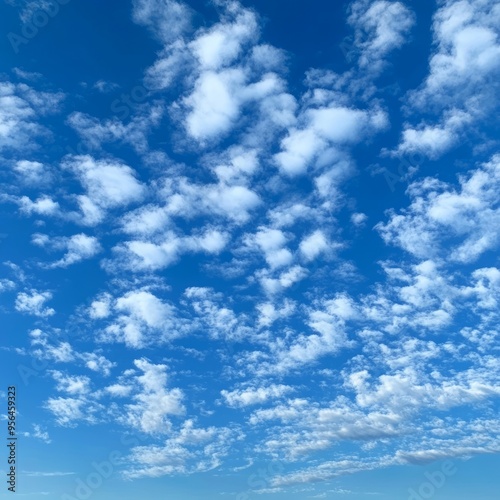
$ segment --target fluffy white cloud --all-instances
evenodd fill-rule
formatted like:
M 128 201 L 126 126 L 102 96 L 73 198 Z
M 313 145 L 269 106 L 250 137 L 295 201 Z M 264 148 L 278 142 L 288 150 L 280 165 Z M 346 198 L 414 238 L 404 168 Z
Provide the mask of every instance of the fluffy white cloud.
M 39 292 L 36 290 L 31 290 L 29 293 L 21 292 L 16 296 L 15 307 L 17 311 L 26 313 L 40 317 L 48 317 L 54 315 L 55 311 L 53 308 L 45 307 L 45 303 L 51 299 L 52 299 L 52 293 L 48 291 L 43 292 Z
M 114 300 L 108 295 L 99 296 L 92 304 L 89 310 L 90 318 L 96 320 L 106 320 L 105 327 L 99 332 L 103 341 L 110 342 L 123 342 L 129 347 L 138 349 L 150 345 L 160 345 L 171 339 L 178 337 L 189 331 L 189 323 L 180 317 L 176 308 L 169 303 L 161 299 L 146 289 L 137 289 L 126 293 Z
M 98 319 L 107 318 L 111 313 L 111 304 L 112 298 L 110 294 L 102 294 L 101 296 L 92 302 L 89 311 L 89 315 L 91 319 Z
M 51 373 L 53 377 L 57 382 L 57 390 L 72 395 L 82 395 L 87 394 L 91 391 L 90 384 L 90 379 L 85 376 L 76 376 L 66 375 L 59 371 L 52 371 Z
M 79 354 L 79 356 L 84 362 L 86 367 L 94 372 L 102 373 L 103 376 L 109 376 L 112 368 L 116 366 L 117 364 L 108 360 L 105 356 L 92 352 L 94 353 L 87 353 Z
M 266 403 L 271 399 L 276 399 L 281 398 L 294 390 L 292 387 L 280 384 L 281 385 L 271 384 L 272 385 L 257 388 L 251 387 L 232 391 L 222 390 L 221 394 L 229 406 L 236 407 L 243 407 Z
M 133 20 L 138 24 L 148 27 L 152 32 L 161 42 L 166 43 L 172 42 L 190 27 L 191 17 L 191 12 L 188 6 L 182 2 L 174 0 L 133 0 Z
M 434 125 L 429 125 L 423 122 L 416 128 L 407 125 L 402 134 L 402 140 L 398 147 L 398 154 L 418 153 L 424 155 L 432 159 L 436 159 L 458 142 L 467 125 L 469 125 L 473 122 L 473 118 L 470 113 L 455 109 L 444 112 L 440 124 Z
M 277 307 L 273 303 L 269 302 L 265 302 L 257 305 L 256 308 L 259 312 L 258 325 L 260 327 L 267 327 L 271 326 L 274 322 L 282 318 L 286 318 L 293 314 L 296 308 L 296 304 L 292 301 L 288 299 L 285 299 L 282 304 Z
M 159 477 L 167 475 L 202 472 L 214 469 L 221 465 L 223 457 L 228 455 L 234 443 L 242 438 L 241 433 L 226 427 L 196 427 L 194 419 L 188 419 L 183 424 L 181 428 L 170 436 L 161 446 L 156 445 L 135 447 L 128 458 L 135 465 L 124 473 L 126 478 L 131 479 L 146 477 Z
M 312 261 L 322 253 L 326 251 L 330 246 L 328 241 L 324 234 L 321 230 L 317 230 L 311 234 L 303 239 L 300 244 L 299 248 L 302 255 L 306 261 Z
M 225 248 L 229 240 L 229 234 L 212 228 L 207 228 L 204 232 L 198 235 L 188 236 L 178 236 L 172 232 L 168 232 L 160 238 L 158 238 L 153 242 L 145 240 L 135 240 L 129 241 L 119 246 L 114 249 L 119 256 L 118 265 L 134 270 L 155 270 L 167 267 L 177 261 L 183 254 L 200 252 L 213 255 L 218 254 Z M 108 265 L 113 266 L 112 262 Z
M 90 155 L 68 156 L 62 163 L 63 168 L 73 172 L 86 190 L 86 196 L 80 198 L 81 206 L 84 217 L 84 222 L 91 224 L 100 221 L 100 211 L 125 206 L 143 199 L 146 193 L 145 187 L 137 180 L 135 171 L 128 166 L 118 161 L 104 160 L 97 160 Z
M 73 361 L 75 357 L 72 346 L 67 342 L 59 342 L 56 344 L 52 344 L 48 341 L 52 340 L 49 335 L 39 329 L 35 329 L 30 332 L 31 344 L 34 348 L 33 355 L 38 358 L 46 360 L 51 360 L 62 363 L 67 363 Z
M 239 315 L 222 302 L 223 296 L 214 292 L 212 289 L 200 287 L 188 287 L 184 293 L 185 297 L 189 299 L 195 312 L 199 317 L 199 323 L 194 326 L 201 327 L 209 333 L 211 337 L 215 339 L 240 340 L 249 336 L 252 331 L 248 324 L 247 316 L 243 314 Z
M 433 158 L 440 156 L 466 136 L 472 126 L 477 127 L 482 122 L 487 122 L 496 112 L 496 99 L 492 96 L 498 93 L 498 79 L 495 75 L 500 68 L 500 45 L 498 38 L 500 28 L 497 3 L 491 0 L 447 0 L 442 2 L 434 17 L 433 31 L 436 50 L 430 58 L 429 73 L 423 84 L 409 95 L 410 108 L 417 111 L 428 110 L 439 113 L 437 124 L 422 121 L 417 125 L 406 125 L 401 142 L 397 150 L 399 154 L 416 151 Z
M 386 128 L 388 123 L 387 115 L 382 110 L 376 109 L 367 111 L 351 108 L 333 102 L 316 109 L 306 109 L 299 119 L 303 126 L 299 128 L 292 128 L 281 143 L 281 152 L 276 154 L 274 158 L 281 171 L 287 175 L 293 176 L 306 173 L 308 169 L 327 164 L 334 164 L 339 156 L 339 149 L 347 145 L 358 143 L 366 136 Z
M 243 45 L 256 39 L 258 35 L 258 27 L 255 14 L 248 10 L 239 9 L 234 20 L 227 21 L 216 24 L 212 28 L 198 34 L 197 38 L 192 43 L 192 49 L 200 64 L 203 69 L 217 70 L 232 63 L 241 53 Z
M 287 270 L 283 271 L 276 277 L 270 277 L 273 275 L 267 270 L 258 271 L 256 275 L 261 285 L 266 293 L 272 296 L 281 292 L 304 279 L 308 274 L 306 269 L 299 265 L 294 265 Z
M 52 442 L 50 438 L 49 434 L 47 431 L 43 431 L 40 425 L 36 424 L 33 424 L 33 431 L 31 432 L 22 432 L 23 436 L 28 437 L 32 437 L 40 440 L 47 444 L 49 444 Z
M 35 139 L 41 136 L 50 135 L 47 129 L 38 124 L 38 118 L 43 115 L 57 111 L 64 96 L 59 93 L 48 93 L 35 90 L 25 84 L 14 84 L 4 81 L 0 81 L 0 150 L 24 150 L 36 147 Z
M 98 415 L 104 411 L 102 406 L 83 397 L 71 398 L 73 397 L 59 397 L 48 399 L 45 406 L 49 411 L 53 413 L 57 423 L 62 426 L 75 427 L 79 421 L 95 424 L 99 420 Z
M 290 265 L 293 259 L 293 255 L 289 249 L 285 248 L 288 239 L 281 230 L 263 227 L 254 235 L 248 235 L 246 238 L 248 246 L 256 246 L 264 255 L 266 261 L 272 270 L 273 269 Z
M 44 185 L 48 183 L 50 175 L 45 165 L 37 161 L 19 160 L 14 164 L 13 169 L 17 175 L 20 182 L 29 185 Z
M 435 102 L 446 102 L 457 97 L 450 92 L 458 92 L 458 96 L 469 97 L 474 89 L 481 87 L 485 78 L 500 67 L 500 45 L 498 41 L 498 7 L 495 1 L 473 0 L 445 0 L 441 5 L 434 17 L 434 40 L 437 46 L 437 50 L 430 60 L 430 72 L 422 88 L 415 92 L 411 100 L 417 105 L 422 105 L 429 100 Z
M 45 267 L 50 268 L 65 268 L 80 261 L 91 258 L 97 255 L 103 249 L 96 237 L 91 237 L 82 233 L 69 237 L 59 237 L 52 239 L 45 235 L 37 233 L 33 235 L 32 242 L 39 246 L 53 250 L 66 250 L 65 255 L 59 260 L 49 264 L 41 264 Z
M 368 0 L 357 0 L 350 5 L 351 14 L 348 19 L 349 24 L 355 28 L 354 45 L 359 53 L 358 63 L 360 68 L 370 73 L 378 74 L 384 66 L 386 57 L 390 52 L 403 46 L 408 41 L 409 33 L 415 22 L 415 17 L 412 11 L 401 2 L 381 0 L 374 1 Z
M 270 138 L 265 136 L 273 129 L 285 126 L 293 121 L 293 113 L 295 102 L 293 97 L 285 93 L 285 83 L 276 73 L 282 69 L 282 59 L 278 50 L 266 45 L 255 45 L 260 35 L 256 15 L 252 10 L 243 8 L 238 2 L 228 2 L 223 5 L 224 12 L 223 19 L 210 28 L 198 31 L 194 39 L 188 46 L 189 56 L 184 47 L 179 47 L 177 54 L 171 53 L 159 63 L 166 67 L 166 81 L 171 82 L 173 72 L 172 61 L 177 61 L 181 57 L 185 60 L 191 59 L 192 71 L 196 76 L 189 95 L 176 103 L 173 108 L 179 115 L 189 135 L 202 146 L 219 140 L 224 137 L 244 120 L 243 111 L 261 114 L 261 123 L 248 132 L 247 143 L 258 146 Z M 270 59 L 265 60 L 264 54 L 270 55 Z
M 362 213 L 353 213 L 351 217 L 351 222 L 356 226 L 360 226 L 364 225 L 364 224 L 368 218 L 368 216 L 366 214 Z
M 15 289 L 16 285 L 13 281 L 3 278 L 1 279 L 0 280 L 0 293 L 3 292 L 10 290 Z
M 28 196 L 22 196 L 18 201 L 21 212 L 22 212 L 28 215 L 32 215 L 34 214 L 46 216 L 55 216 L 60 214 L 60 206 L 58 202 L 53 200 L 50 196 L 42 195 L 36 201 L 32 201 Z
M 164 335 L 168 333 L 175 336 L 175 332 L 170 333 L 167 329 L 171 324 L 171 318 L 173 315 L 173 308 L 159 299 L 149 292 L 143 291 L 137 292 L 130 292 L 116 300 L 115 309 L 122 314 L 118 318 L 118 322 L 108 326 L 106 330 L 107 334 L 125 342 L 129 346 L 138 348 L 144 345 L 146 333 L 152 331 L 164 331 Z
M 430 177 L 414 183 L 407 189 L 413 203 L 401 214 L 391 213 L 389 222 L 377 224 L 377 228 L 386 242 L 397 245 L 419 258 L 431 258 L 438 257 L 458 262 L 473 262 L 486 252 L 497 247 L 500 236 L 499 228 L 500 213 L 496 194 L 500 185 L 500 158 L 496 155 L 487 163 L 459 179 L 460 183 L 459 189 Z
M 207 140 L 226 135 L 228 131 L 232 129 L 240 115 L 243 105 L 256 99 L 270 94 L 277 93 L 281 90 L 281 85 L 274 75 L 267 76 L 257 83 L 249 84 L 246 72 L 241 68 L 230 68 L 219 72 L 209 71 L 204 71 L 196 83 L 193 93 L 184 100 L 184 104 L 190 110 L 186 120 L 186 127 L 189 134 L 195 139 L 202 143 Z
M 135 377 L 140 389 L 133 397 L 134 403 L 126 405 L 126 413 L 119 420 L 133 428 L 138 428 L 142 431 L 149 434 L 166 434 L 170 432 L 171 424 L 167 416 L 174 415 L 180 416 L 186 411 L 182 404 L 183 394 L 180 389 L 173 389 L 169 390 L 166 388 L 167 380 L 166 365 L 154 365 L 145 359 L 134 360 L 135 366 L 143 373 Z

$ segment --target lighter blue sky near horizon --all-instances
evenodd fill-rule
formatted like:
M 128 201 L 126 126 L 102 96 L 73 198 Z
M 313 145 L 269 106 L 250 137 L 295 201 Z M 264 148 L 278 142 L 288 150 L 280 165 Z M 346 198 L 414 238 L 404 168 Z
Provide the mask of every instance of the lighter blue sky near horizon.
M 499 148 L 500 5 L 492 0 L 389 1 L 181 0 L 5 0 L 0 3 L 0 211 L 1 417 L 6 430 L 7 386 L 16 385 L 18 430 L 17 495 L 37 499 L 71 500 L 194 499 L 261 500 L 304 499 L 498 499 L 499 454 L 500 153 Z M 6 473 L 7 450 L 0 459 L 2 478 Z M 4 483 L 0 498 L 11 498 Z

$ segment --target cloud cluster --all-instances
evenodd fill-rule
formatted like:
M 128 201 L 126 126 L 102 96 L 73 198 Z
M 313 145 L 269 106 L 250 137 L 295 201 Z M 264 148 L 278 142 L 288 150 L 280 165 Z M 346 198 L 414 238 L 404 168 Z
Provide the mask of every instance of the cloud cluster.
M 481 129 L 481 123 L 493 121 L 498 108 L 497 101 L 493 96 L 498 90 L 498 73 L 500 69 L 500 45 L 498 38 L 500 31 L 500 24 L 498 20 L 498 7 L 494 1 L 470 0 L 447 0 L 442 2 L 434 16 L 433 28 L 436 51 L 431 55 L 429 63 L 429 73 L 422 86 L 409 94 L 409 106 L 417 113 L 428 110 L 438 115 L 434 123 L 427 120 L 417 120 L 417 125 L 407 124 L 396 152 L 404 154 L 416 151 L 431 158 L 437 158 L 457 144 L 459 140 L 471 135 L 471 130 Z
M 500 272 L 496 255 L 500 241 L 500 158 L 497 153 L 469 162 L 458 177 L 444 171 L 415 178 L 389 211 L 385 195 L 374 192 L 364 170 L 380 152 L 381 161 L 420 150 L 437 162 L 483 116 L 486 129 L 497 107 L 498 7 L 489 0 L 441 0 L 433 17 L 429 74 L 395 104 L 376 87 L 394 52 L 410 42 L 417 16 L 401 1 L 355 0 L 347 11 L 357 63 L 344 73 L 310 67 L 301 83 L 290 79 L 291 56 L 264 41 L 259 13 L 234 0 L 214 2 L 218 18 L 204 24 L 188 5 L 176 0 L 133 0 L 132 21 L 149 29 L 159 45 L 156 59 L 144 72 L 143 82 L 148 101 L 130 106 L 130 119 L 73 112 L 60 123 L 76 132 L 91 154 L 42 155 L 22 145 L 51 137 L 41 118 L 60 109 L 63 94 L 38 91 L 24 84 L 0 83 L 0 153 L 5 154 L 5 192 L 0 201 L 14 204 L 29 235 L 18 265 L 6 262 L 15 279 L 1 278 L 0 289 L 13 310 L 36 322 L 28 331 L 26 348 L 17 350 L 51 366 L 46 373 L 54 388 L 42 405 L 58 426 L 75 427 L 81 424 L 116 426 L 141 434 L 146 443 L 131 447 L 121 470 L 127 479 L 204 472 L 220 467 L 231 457 L 244 455 L 250 463 L 271 458 L 286 461 L 290 469 L 272 479 L 266 492 L 284 491 L 289 485 L 324 480 L 365 470 L 499 451 L 498 424 L 493 418 L 499 393 L 498 347 L 500 316 Z M 84 280 L 91 297 L 74 305 L 52 276 L 62 273 L 76 284 Z M 402 137 L 395 149 L 381 147 L 391 126 Z M 30 435 L 48 442 L 49 436 L 39 426 Z M 397 131 L 400 110 L 406 121 Z M 324 459 L 334 449 L 337 459 Z

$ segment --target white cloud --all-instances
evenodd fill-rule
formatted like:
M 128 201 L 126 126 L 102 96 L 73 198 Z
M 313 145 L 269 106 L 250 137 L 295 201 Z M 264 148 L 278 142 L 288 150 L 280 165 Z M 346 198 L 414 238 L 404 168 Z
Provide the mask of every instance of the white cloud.
M 1 279 L 0 280 L 0 293 L 10 290 L 11 290 L 15 289 L 16 285 L 13 281 L 3 278 Z
M 38 329 L 30 331 L 31 344 L 34 348 L 33 355 L 38 358 L 53 360 L 57 362 L 67 363 L 72 361 L 75 359 L 73 350 L 71 346 L 68 342 L 60 342 L 56 345 L 49 343 L 50 338 L 48 334 Z
M 281 151 L 274 156 L 275 161 L 282 172 L 287 175 L 292 176 L 303 174 L 316 165 L 333 164 L 339 159 L 339 151 L 346 145 L 358 143 L 366 136 L 386 128 L 388 123 L 387 115 L 381 110 L 377 109 L 366 111 L 351 108 L 332 102 L 331 104 L 315 109 L 306 109 L 298 120 L 304 124 L 301 128 L 291 128 L 288 134 L 281 142 Z
M 181 38 L 167 45 L 160 53 L 159 57 L 155 63 L 147 69 L 144 80 L 146 88 L 150 90 L 163 90 L 172 86 L 179 74 L 188 69 L 193 57 L 186 44 Z
M 86 197 L 82 201 L 88 207 L 84 215 L 92 214 L 91 219 L 87 218 L 87 223 L 99 220 L 99 210 L 105 210 L 113 208 L 126 206 L 134 202 L 141 201 L 146 193 L 145 187 L 137 180 L 135 171 L 128 166 L 118 161 L 106 160 L 97 160 L 88 155 L 68 156 L 62 164 L 63 168 L 73 172 L 86 190 Z
M 40 317 L 48 317 L 54 315 L 55 311 L 53 308 L 45 307 L 45 303 L 52 298 L 52 293 L 48 291 L 43 292 L 39 292 L 35 290 L 31 290 L 29 293 L 21 292 L 17 295 L 15 305 L 16 311 L 23 312 Z
M 265 340 L 267 350 L 259 350 L 245 354 L 241 357 L 240 362 L 249 365 L 249 371 L 260 376 L 271 375 L 281 375 L 289 373 L 308 365 L 312 365 L 325 356 L 335 354 L 346 348 L 352 347 L 356 344 L 347 338 L 345 322 L 357 317 L 359 314 L 355 306 L 349 298 L 340 296 L 328 301 L 322 301 L 322 309 L 309 309 L 308 318 L 305 322 L 308 328 L 314 332 L 313 334 L 297 333 L 292 330 L 288 330 L 286 336 Z
M 33 81 L 39 80 L 42 76 L 42 74 L 41 73 L 33 72 L 26 71 L 20 68 L 16 67 L 15 66 L 12 70 L 12 71 L 17 77 L 24 80 Z
M 92 258 L 102 251 L 102 247 L 96 237 L 91 237 L 82 233 L 69 237 L 59 237 L 51 239 L 46 235 L 37 233 L 33 235 L 32 242 L 37 245 L 43 247 L 53 250 L 66 250 L 65 255 L 59 260 L 49 264 L 43 264 L 44 267 L 51 268 L 65 268 L 71 265 L 79 262 L 83 260 Z
M 254 12 L 241 9 L 232 22 L 224 22 L 217 24 L 205 32 L 199 33 L 197 37 L 192 43 L 192 48 L 202 68 L 206 69 L 217 70 L 232 63 L 241 53 L 243 45 L 256 39 L 258 35 L 258 27 Z
M 225 13 L 222 20 L 209 28 L 198 31 L 195 38 L 188 46 L 194 61 L 192 74 L 196 75 L 189 95 L 176 103 L 173 108 L 182 120 L 189 135 L 203 146 L 221 139 L 244 120 L 243 111 L 247 109 L 249 113 L 260 112 L 262 123 L 267 122 L 267 126 L 261 130 L 258 125 L 247 135 L 248 141 L 255 141 L 253 145 L 258 146 L 262 141 L 255 138 L 269 139 L 266 135 L 271 129 L 281 127 L 290 121 L 289 111 L 295 107 L 294 98 L 284 93 L 285 82 L 273 70 L 281 70 L 278 51 L 269 46 L 253 46 L 259 39 L 259 29 L 255 13 L 236 2 L 224 4 Z M 171 81 L 171 61 L 181 56 L 170 54 L 164 63 L 167 67 L 167 80 Z M 270 54 L 271 59 L 264 61 L 263 54 Z
M 90 384 L 90 379 L 85 376 L 76 376 L 66 375 L 59 371 L 51 371 L 52 376 L 56 380 L 57 384 L 56 389 L 61 392 L 64 392 L 70 395 L 84 395 L 89 393 L 91 389 Z
M 304 279 L 308 274 L 306 269 L 299 265 L 295 265 L 284 271 L 277 277 L 273 278 L 267 270 L 258 271 L 256 274 L 264 290 L 267 294 L 272 295 L 279 293 L 290 287 L 296 283 Z
M 311 234 L 303 239 L 300 244 L 299 248 L 301 253 L 306 261 L 311 261 L 317 258 L 320 254 L 325 252 L 330 246 L 328 241 L 324 234 L 321 230 L 317 230 Z
M 115 83 L 108 81 L 103 80 L 99 80 L 94 83 L 93 88 L 97 89 L 99 92 L 103 93 L 107 93 L 119 88 L 119 85 Z
M 133 391 L 133 387 L 131 386 L 124 385 L 118 384 L 114 384 L 112 385 L 107 387 L 106 386 L 105 391 L 112 395 L 114 397 L 124 397 L 129 396 L 132 391 Z
M 100 319 L 107 318 L 111 313 L 111 302 L 112 298 L 110 294 L 103 294 L 97 299 L 92 302 L 89 311 L 89 315 L 91 319 Z
M 139 153 L 144 153 L 148 151 L 149 147 L 147 138 L 153 129 L 159 125 L 163 116 L 163 107 L 156 104 L 139 109 L 128 124 L 124 124 L 120 119 L 114 118 L 102 121 L 80 112 L 74 112 L 68 118 L 68 122 L 71 127 L 75 129 L 87 146 L 96 149 L 100 149 L 104 143 L 116 141 L 129 144 Z
M 441 5 L 434 17 L 434 40 L 437 45 L 437 50 L 430 60 L 430 72 L 422 88 L 415 92 L 411 99 L 417 105 L 424 104 L 427 100 L 446 103 L 457 97 L 470 95 L 473 90 L 478 88 L 483 84 L 485 77 L 500 67 L 500 45 L 498 41 L 498 19 L 495 12 L 497 7 L 495 1 L 473 0 L 445 0 Z M 453 95 L 452 91 L 457 92 L 458 96 Z
M 132 479 L 146 477 L 159 477 L 167 475 L 182 474 L 201 472 L 212 470 L 220 466 L 224 457 L 228 455 L 234 443 L 242 438 L 241 433 L 226 427 L 197 427 L 194 420 L 188 418 L 179 430 L 169 436 L 162 446 L 153 445 L 134 448 L 128 459 L 135 465 L 125 472 L 125 478 Z
M 222 390 L 221 394 L 229 406 L 236 407 L 243 407 L 266 403 L 271 399 L 276 399 L 281 398 L 294 390 L 292 387 L 280 384 L 281 385 L 271 384 L 272 385 L 261 387 L 250 387 L 239 390 L 230 391 Z
M 173 389 L 169 390 L 166 388 L 167 380 L 166 366 L 153 364 L 143 358 L 134 362 L 135 366 L 142 371 L 142 375 L 136 376 L 136 382 L 140 385 L 139 390 L 133 397 L 136 403 L 125 405 L 126 414 L 119 419 L 124 423 L 135 429 L 139 428 L 143 432 L 150 434 L 168 434 L 171 428 L 171 424 L 167 417 L 172 416 L 178 416 L 183 415 L 185 411 L 182 401 L 184 396 L 180 389 Z
M 199 327 L 203 324 L 202 328 L 207 331 L 212 338 L 217 339 L 239 340 L 248 337 L 252 331 L 248 325 L 246 315 L 242 314 L 238 315 L 222 301 L 223 296 L 214 292 L 212 289 L 200 287 L 190 287 L 185 290 L 184 294 L 191 302 L 192 307 L 199 318 L 197 322 L 192 326 Z
M 466 127 L 472 123 L 473 119 L 470 113 L 455 109 L 444 112 L 440 124 L 436 125 L 429 125 L 422 123 L 416 128 L 406 125 L 405 129 L 402 134 L 402 139 L 397 151 L 401 154 L 418 153 L 425 155 L 434 160 L 439 157 L 457 143 Z
M 64 94 L 37 91 L 25 84 L 14 84 L 3 81 L 0 84 L 0 150 L 17 150 L 36 149 L 36 138 L 49 135 L 48 130 L 37 123 L 40 116 L 57 111 Z
M 499 227 L 500 214 L 496 194 L 500 185 L 500 158 L 496 156 L 479 168 L 470 171 L 469 176 L 460 176 L 460 188 L 429 178 L 413 183 L 408 190 L 413 203 L 401 214 L 391 213 L 389 222 L 377 224 L 377 228 L 386 242 L 397 245 L 419 258 L 433 258 L 438 256 L 456 262 L 473 262 L 486 252 L 495 249 L 500 237 L 500 232 L 495 229 Z
M 496 100 L 494 96 L 498 93 L 498 79 L 494 76 L 500 68 L 500 44 L 498 40 L 499 25 L 496 2 L 489 0 L 447 0 L 442 2 L 434 17 L 433 27 L 435 51 L 430 58 L 428 76 L 419 88 L 409 93 L 408 100 L 409 104 L 408 111 L 414 111 L 420 124 L 414 125 L 407 123 L 397 153 L 404 153 L 417 151 L 432 158 L 437 158 L 464 139 L 471 129 L 489 121 L 496 112 Z M 438 113 L 437 124 L 432 124 L 418 119 L 422 110 Z
M 170 43 L 180 36 L 190 27 L 191 17 L 191 12 L 188 6 L 182 2 L 171 0 L 133 0 L 133 20 L 138 24 L 148 27 L 159 40 L 164 43 Z
M 33 430 L 34 431 L 30 432 L 25 432 L 22 434 L 26 437 L 32 437 L 40 440 L 47 444 L 49 444 L 52 442 L 50 438 L 49 434 L 47 431 L 43 431 L 40 425 L 36 424 L 32 424 Z
M 78 421 L 83 421 L 91 424 L 95 423 L 99 420 L 95 415 L 103 412 L 103 408 L 99 405 L 84 398 L 69 398 L 58 397 L 56 398 L 49 398 L 46 403 L 46 408 L 54 414 L 57 423 L 62 426 L 72 427 L 76 426 Z
M 85 366 L 89 369 L 95 372 L 101 373 L 105 376 L 109 376 L 111 372 L 111 369 L 117 365 L 117 363 L 109 361 L 107 358 L 101 355 L 94 352 L 92 353 L 87 353 L 79 354 L 79 357 L 85 362 Z
M 276 321 L 283 318 L 286 318 L 293 314 L 296 308 L 296 304 L 292 301 L 286 298 L 281 305 L 277 308 L 272 302 L 265 302 L 257 305 L 256 308 L 259 312 L 258 325 L 260 327 L 269 327 Z
M 229 69 L 218 73 L 208 71 L 202 74 L 196 84 L 195 91 L 183 102 L 191 110 L 186 119 L 187 132 L 194 138 L 201 141 L 227 133 L 232 127 L 239 116 L 241 103 L 237 91 L 244 85 L 246 78 L 242 70 L 238 69 Z
M 206 228 L 204 232 L 191 236 L 178 236 L 170 231 L 163 235 L 161 239 L 157 238 L 155 242 L 144 240 L 136 240 L 128 241 L 114 249 L 119 257 L 115 264 L 129 269 L 154 270 L 170 266 L 178 260 L 183 254 L 190 253 L 203 253 L 215 255 L 223 251 L 229 240 L 229 234 L 213 228 Z M 110 262 L 109 266 L 115 265 Z
M 43 195 L 33 202 L 28 196 L 22 196 L 18 201 L 20 208 L 21 212 L 30 215 L 34 214 L 46 216 L 54 216 L 60 214 L 60 207 L 58 202 L 53 200 L 50 196 Z
M 94 319 L 107 318 L 108 325 L 101 331 L 101 338 L 107 342 L 122 342 L 132 348 L 140 348 L 153 344 L 161 344 L 183 334 L 189 328 L 186 321 L 178 317 L 177 311 L 175 307 L 159 298 L 149 291 L 140 289 L 128 292 L 111 303 L 107 303 L 108 297 L 98 299 L 91 308 L 94 314 Z M 100 314 L 106 312 L 105 316 Z M 95 317 L 95 312 L 99 313 Z
M 357 0 L 351 4 L 350 9 L 351 13 L 347 21 L 355 30 L 354 45 L 359 53 L 358 63 L 360 68 L 376 75 L 382 70 L 385 64 L 385 59 L 390 52 L 403 46 L 408 40 L 410 31 L 415 23 L 415 16 L 410 9 L 400 2 L 381 0 L 374 1 L 368 0 Z
M 198 215 L 216 215 L 238 224 L 247 222 L 251 217 L 253 212 L 262 202 L 260 196 L 244 185 L 229 185 L 223 182 L 216 184 L 193 184 L 187 179 L 182 177 L 174 180 L 166 178 L 160 194 L 166 203 L 164 210 L 169 216 L 184 217 L 190 219 Z M 160 211 L 152 217 L 162 217 Z M 153 226 L 157 224 L 154 221 Z
M 15 163 L 13 169 L 17 175 L 19 180 L 23 183 L 29 185 L 45 185 L 48 181 L 47 175 L 51 176 L 50 175 L 45 165 L 37 161 L 20 160 Z
M 354 213 L 353 215 L 352 213 L 351 219 L 352 223 L 356 226 L 360 226 L 364 225 L 364 224 L 368 218 L 368 216 L 366 214 L 362 213 Z
M 293 255 L 289 249 L 285 248 L 288 239 L 281 230 L 263 227 L 254 235 L 247 235 L 246 239 L 247 245 L 257 247 L 264 255 L 266 261 L 270 268 L 274 269 L 290 265 L 293 259 Z
M 259 161 L 257 149 L 248 149 L 241 147 L 231 147 L 227 152 L 224 158 L 218 158 L 212 162 L 215 164 L 211 167 L 221 183 L 229 185 L 243 185 L 249 182 L 252 175 L 254 175 L 259 168 Z

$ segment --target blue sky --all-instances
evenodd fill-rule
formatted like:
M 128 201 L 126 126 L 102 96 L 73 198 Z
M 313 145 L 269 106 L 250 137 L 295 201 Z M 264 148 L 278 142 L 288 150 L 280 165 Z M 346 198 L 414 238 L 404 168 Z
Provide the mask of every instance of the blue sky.
M 137 498 L 220 499 L 492 499 L 498 496 L 499 410 L 500 176 L 499 128 L 500 6 L 492 0 L 439 0 L 430 2 L 377 0 L 331 1 L 136 0 L 97 2 L 70 0 L 6 0 L 0 4 L 0 138 L 1 184 L 0 276 L 2 420 L 6 426 L 7 386 L 17 386 L 18 450 L 18 495 L 38 499 L 132 500 Z

